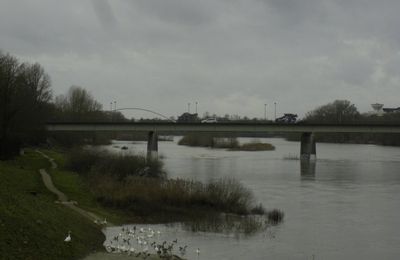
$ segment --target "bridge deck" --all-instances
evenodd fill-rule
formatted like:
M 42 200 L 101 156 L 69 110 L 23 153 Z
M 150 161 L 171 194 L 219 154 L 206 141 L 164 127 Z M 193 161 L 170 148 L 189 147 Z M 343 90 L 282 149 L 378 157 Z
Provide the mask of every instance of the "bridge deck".
M 230 133 L 241 133 L 292 132 L 303 133 L 307 132 L 320 133 L 400 133 L 400 125 L 372 125 L 365 124 L 361 125 L 341 124 L 273 124 L 251 123 L 215 123 L 211 124 L 201 123 L 160 123 L 156 123 L 118 122 L 90 123 L 84 122 L 76 123 L 70 122 L 47 123 L 45 128 L 49 131 L 116 131 L 139 132 L 146 132 L 155 131 L 166 134 L 170 133 L 195 132 L 207 132 Z

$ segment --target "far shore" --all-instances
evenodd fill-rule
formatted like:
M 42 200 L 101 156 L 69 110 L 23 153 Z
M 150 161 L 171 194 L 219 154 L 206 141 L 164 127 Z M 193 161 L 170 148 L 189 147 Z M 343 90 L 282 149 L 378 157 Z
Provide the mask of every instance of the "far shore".
M 273 144 L 265 143 L 247 143 L 240 145 L 237 147 L 231 148 L 228 150 L 233 151 L 270 151 L 275 150 L 275 146 L 271 145 Z

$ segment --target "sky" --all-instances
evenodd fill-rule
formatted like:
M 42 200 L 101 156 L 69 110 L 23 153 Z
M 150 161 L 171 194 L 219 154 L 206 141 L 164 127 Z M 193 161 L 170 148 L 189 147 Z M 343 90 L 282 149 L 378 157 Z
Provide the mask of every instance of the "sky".
M 388 107 L 400 106 L 400 0 L 152 0 L 0 0 L 0 50 L 18 57 L 20 61 L 39 62 L 51 77 L 54 96 L 65 94 L 72 85 L 84 87 L 108 110 L 111 102 L 116 101 L 117 108 L 135 107 L 153 110 L 166 116 L 177 116 L 187 111 L 195 112 L 196 108 L 201 116 L 207 111 L 218 115 L 233 114 L 251 117 L 263 118 L 266 106 L 268 119 L 274 119 L 274 102 L 277 116 L 287 113 L 297 113 L 301 117 L 307 112 L 337 99 L 347 99 L 354 103 L 361 112 L 371 111 L 370 104 L 378 102 Z M 128 117 L 155 117 L 151 114 L 132 110 L 123 113 Z

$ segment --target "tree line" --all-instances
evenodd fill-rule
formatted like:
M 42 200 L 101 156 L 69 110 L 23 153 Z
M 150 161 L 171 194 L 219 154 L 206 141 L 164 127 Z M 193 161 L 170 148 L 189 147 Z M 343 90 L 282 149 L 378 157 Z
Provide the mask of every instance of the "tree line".
M 8 53 L 4 53 L 0 51 L 0 159 L 6 159 L 11 158 L 18 154 L 22 146 L 29 145 L 35 145 L 45 142 L 49 136 L 45 131 L 44 125 L 46 121 L 104 121 L 113 120 L 117 121 L 126 120 L 124 116 L 118 112 L 103 111 L 100 103 L 96 101 L 88 91 L 78 86 L 72 86 L 65 95 L 61 95 L 53 98 L 53 94 L 50 77 L 39 63 L 32 64 L 25 62 L 21 62 L 15 57 Z M 69 135 L 70 138 L 65 139 L 66 134 L 60 135 L 61 134 L 52 136 L 60 141 L 69 142 L 78 137 L 78 135 Z M 79 135 L 80 140 L 85 136 Z
M 0 51 L 0 159 L 11 158 L 19 153 L 21 147 L 27 145 L 35 145 L 43 143 L 51 138 L 66 145 L 85 142 L 85 140 L 100 141 L 108 140 L 113 137 L 109 134 L 80 133 L 76 134 L 59 133 L 50 135 L 45 131 L 44 124 L 48 121 L 71 121 L 76 122 L 83 121 L 87 122 L 128 121 L 119 111 L 103 111 L 102 106 L 87 90 L 78 86 L 72 86 L 66 94 L 53 97 L 50 77 L 39 63 L 32 64 L 25 62 L 20 62 L 16 57 Z M 387 113 L 382 116 L 361 114 L 353 103 L 347 100 L 337 100 L 319 107 L 307 113 L 301 123 L 365 123 L 388 124 L 400 124 L 400 113 Z M 373 143 L 392 145 L 400 145 L 400 139 L 398 134 L 321 134 L 317 136 L 319 141 L 338 142 Z M 240 118 L 231 118 L 226 114 L 221 120 L 233 121 L 250 120 L 257 123 L 258 119 Z M 299 136 L 287 135 L 287 139 L 298 139 Z
M 369 113 L 363 114 L 359 112 L 356 106 L 347 100 L 336 100 L 332 102 L 321 106 L 307 113 L 300 123 L 307 124 L 317 123 L 336 124 L 385 124 L 396 125 L 400 124 L 400 113 L 389 113 L 379 114 Z M 400 134 L 386 133 L 387 134 L 371 133 L 317 133 L 316 138 L 318 142 L 345 143 L 352 143 L 375 144 L 383 145 L 400 146 Z M 297 134 L 288 134 L 284 136 L 289 140 L 299 140 L 300 136 Z

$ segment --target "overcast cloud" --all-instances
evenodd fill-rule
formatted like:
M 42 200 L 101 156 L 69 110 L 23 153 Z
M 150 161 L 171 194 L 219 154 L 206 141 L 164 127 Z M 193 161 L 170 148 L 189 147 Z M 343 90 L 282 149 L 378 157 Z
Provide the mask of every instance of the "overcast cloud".
M 264 103 L 268 104 L 268 117 L 273 118 L 273 103 L 277 101 L 277 113 L 294 112 L 301 115 L 318 106 L 337 99 L 347 99 L 355 103 L 361 112 L 369 111 L 371 103 L 379 102 L 388 107 L 400 107 L 400 25 L 400 1 L 396 0 L 152 0 L 73 0 L 64 1 L 43 0 L 0 0 L 0 49 L 18 57 L 23 61 L 40 62 L 51 77 L 55 94 L 64 94 L 71 85 L 77 85 L 87 88 L 108 110 L 110 102 L 116 100 L 118 107 L 140 107 L 154 110 L 170 116 L 176 116 L 187 110 L 187 104 L 191 101 L 191 111 L 194 112 L 194 103 L 198 101 L 198 111 L 201 115 L 206 111 L 219 114 L 237 114 L 260 118 L 264 116 Z M 127 116 L 141 117 L 147 115 L 128 111 Z

